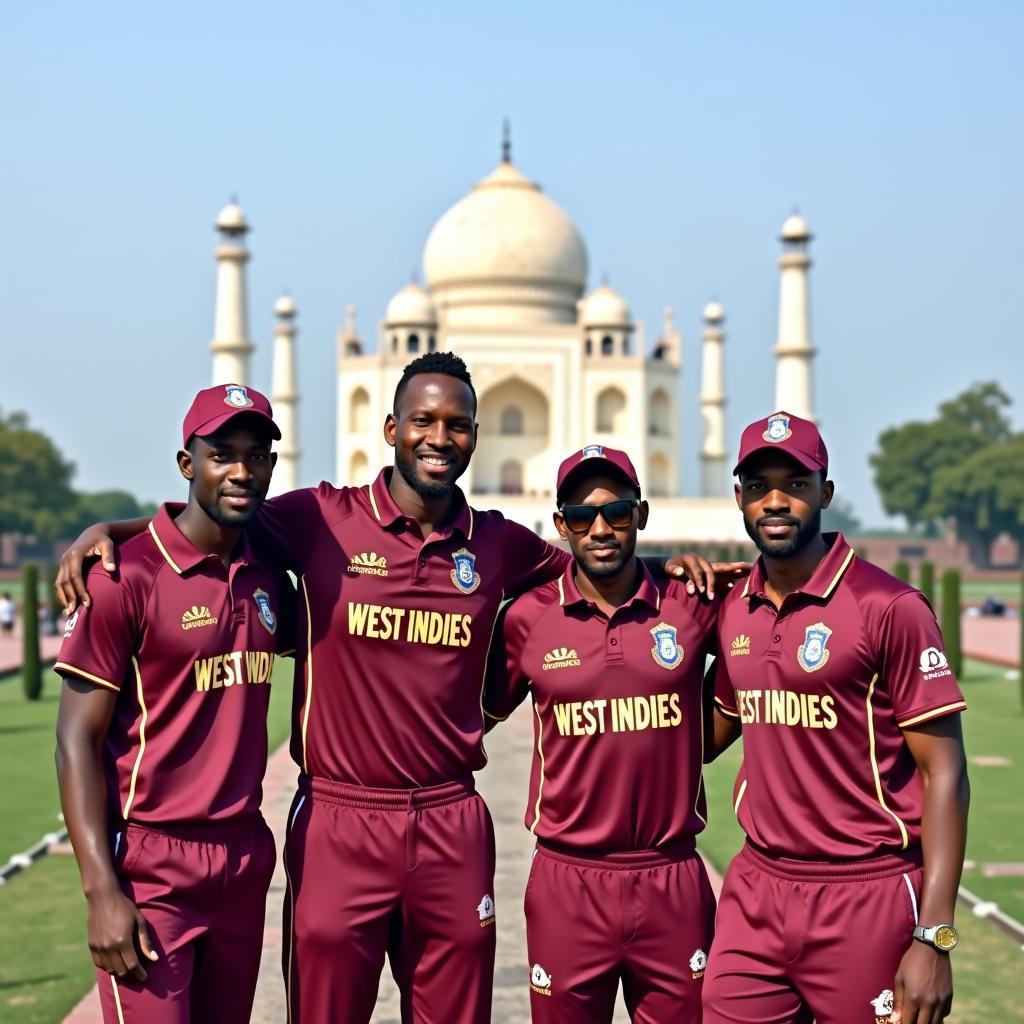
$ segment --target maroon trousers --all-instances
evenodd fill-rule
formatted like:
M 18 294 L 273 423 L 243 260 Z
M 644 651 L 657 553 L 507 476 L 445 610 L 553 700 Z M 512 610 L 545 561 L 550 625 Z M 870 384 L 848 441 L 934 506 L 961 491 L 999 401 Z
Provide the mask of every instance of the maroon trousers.
M 149 977 L 143 983 L 130 976 L 123 980 L 96 970 L 104 1024 L 249 1024 L 263 944 L 266 898 L 275 862 L 275 839 L 261 816 L 256 815 L 237 822 L 156 829 L 129 824 L 117 840 L 115 859 L 122 888 L 143 914 L 158 960 L 141 959 Z
M 468 781 L 417 790 L 376 790 L 303 777 L 290 811 L 285 856 L 288 885 L 285 901 L 285 945 L 283 956 L 290 1024 L 361 1024 L 369 1021 L 376 1001 L 380 973 L 387 953 L 402 996 L 402 1021 L 423 1024 L 489 1024 L 495 951 L 494 870 L 494 834 L 487 808 Z
M 715 945 L 710 958 L 704 991 L 704 1024 L 785 1024 L 815 1021 L 819 1024 L 870 1024 L 889 1021 L 896 971 L 913 937 L 922 875 L 919 851 L 844 863 L 804 862 L 768 856 L 748 845 L 734 859 L 726 875 L 719 906 Z
M 612 1021 L 618 983 L 622 981 L 625 1003 L 634 1024 L 700 1024 L 702 981 L 714 931 L 715 902 L 706 871 L 691 839 L 666 850 L 606 854 L 598 859 L 582 858 L 563 850 L 539 845 L 532 866 L 525 897 L 532 1020 L 537 1024 L 599 1024 Z

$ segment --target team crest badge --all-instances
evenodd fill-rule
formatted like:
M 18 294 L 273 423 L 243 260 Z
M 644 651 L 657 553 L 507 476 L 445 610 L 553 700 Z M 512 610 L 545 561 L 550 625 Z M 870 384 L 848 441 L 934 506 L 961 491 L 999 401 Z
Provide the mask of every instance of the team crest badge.
M 605 453 L 603 447 L 600 445 L 586 445 L 581 452 L 581 460 L 589 458 L 603 458 Z
M 259 619 L 266 629 L 273 635 L 276 631 L 278 623 L 270 603 L 270 598 L 268 594 L 261 589 L 257 589 L 253 594 L 253 599 L 257 606 Z
M 792 432 L 790 428 L 790 417 L 780 413 L 769 417 L 767 430 L 763 432 L 762 437 L 765 441 L 776 442 L 780 442 L 786 440 L 792 436 Z
M 535 963 L 532 968 L 530 974 L 530 986 L 533 991 L 539 994 L 549 996 L 551 995 L 552 978 L 539 963 Z
M 494 923 L 495 919 L 495 905 L 493 900 L 489 894 L 485 894 L 481 900 L 477 908 L 481 928 Z
M 651 648 L 651 653 L 656 663 L 666 669 L 674 669 L 682 662 L 684 655 L 683 647 L 677 642 L 677 628 L 662 622 L 650 630 L 655 645 Z
M 696 980 L 704 976 L 708 961 L 707 955 L 704 950 L 697 948 L 689 960 L 689 966 L 691 970 L 693 979 Z
M 871 1000 L 875 1015 L 876 1024 L 889 1024 L 894 1008 L 894 994 L 892 990 L 884 989 L 875 999 Z
M 828 661 L 830 652 L 827 648 L 827 643 L 833 631 L 821 621 L 807 627 L 805 631 L 805 642 L 799 646 L 797 653 L 797 659 L 801 667 L 808 672 L 813 672 L 822 668 Z
M 481 580 L 480 574 L 475 570 L 475 556 L 468 549 L 464 548 L 453 553 L 452 557 L 456 567 L 451 570 L 451 578 L 456 587 L 462 592 L 466 594 L 474 592 L 480 584 Z
M 246 388 L 243 386 L 233 384 L 225 386 L 226 396 L 224 400 L 225 404 L 240 409 L 252 407 L 254 403 L 249 397 Z

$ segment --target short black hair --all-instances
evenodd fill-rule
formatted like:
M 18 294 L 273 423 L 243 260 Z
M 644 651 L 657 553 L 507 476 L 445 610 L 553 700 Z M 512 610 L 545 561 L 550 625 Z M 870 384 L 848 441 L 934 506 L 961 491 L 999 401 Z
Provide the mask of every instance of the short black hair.
M 399 398 L 411 379 L 417 375 L 428 374 L 440 374 L 450 376 L 463 382 L 468 386 L 473 396 L 474 414 L 477 407 L 477 398 L 470 374 L 464 361 L 452 352 L 428 352 L 411 361 L 404 369 L 402 376 L 395 390 L 393 402 L 393 411 L 397 413 Z

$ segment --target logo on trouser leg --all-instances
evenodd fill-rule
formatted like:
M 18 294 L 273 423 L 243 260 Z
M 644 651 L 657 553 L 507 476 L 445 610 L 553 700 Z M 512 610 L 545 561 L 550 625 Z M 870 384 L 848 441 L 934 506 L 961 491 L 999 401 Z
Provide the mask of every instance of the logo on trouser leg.
M 494 923 L 495 919 L 495 905 L 493 900 L 489 894 L 485 894 L 482 898 L 477 908 L 481 927 L 485 927 Z
M 703 950 L 698 948 L 693 954 L 689 961 L 689 966 L 692 972 L 692 978 L 695 980 L 703 978 L 707 964 L 707 955 Z
M 892 990 L 884 989 L 875 999 L 871 1000 L 875 1015 L 875 1024 L 890 1024 L 892 1014 L 894 1007 L 894 994 Z
M 551 996 L 551 991 L 552 979 L 538 962 L 532 967 L 530 975 L 530 988 L 539 994 L 547 996 Z

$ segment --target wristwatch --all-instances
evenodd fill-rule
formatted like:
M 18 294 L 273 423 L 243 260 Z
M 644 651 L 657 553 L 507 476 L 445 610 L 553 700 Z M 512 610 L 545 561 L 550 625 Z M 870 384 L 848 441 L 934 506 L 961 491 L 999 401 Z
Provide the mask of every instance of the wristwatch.
M 940 924 L 929 927 L 918 925 L 913 932 L 913 938 L 930 945 L 941 952 L 948 953 L 954 949 L 958 943 L 958 934 L 953 924 Z

